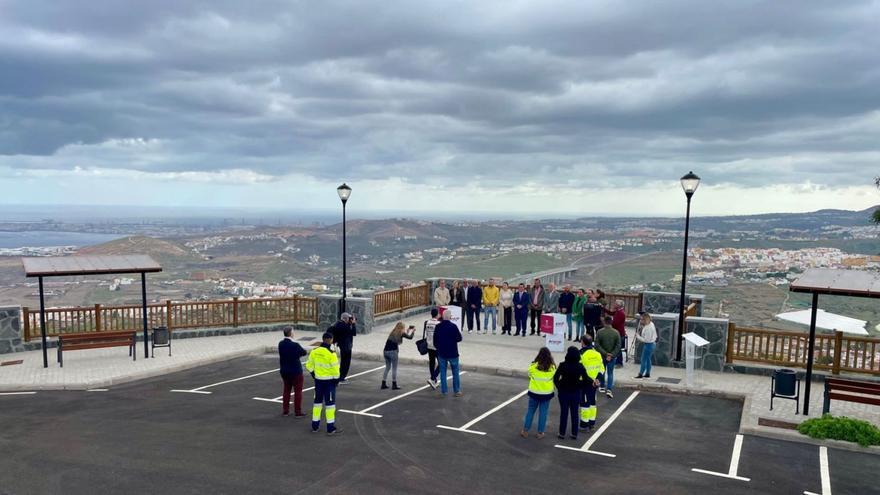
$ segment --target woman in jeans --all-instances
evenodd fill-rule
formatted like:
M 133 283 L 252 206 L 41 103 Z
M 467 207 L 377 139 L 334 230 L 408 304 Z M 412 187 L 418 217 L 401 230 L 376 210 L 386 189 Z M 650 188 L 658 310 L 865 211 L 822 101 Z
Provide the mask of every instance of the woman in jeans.
M 405 331 L 405 326 L 403 322 L 398 322 L 390 333 L 386 341 L 384 349 L 385 368 L 380 389 L 389 389 L 386 382 L 389 370 L 392 372 L 392 390 L 399 390 L 400 388 L 397 383 L 397 374 L 399 350 L 399 346 L 402 342 L 403 338 L 412 339 L 414 334 L 415 328 L 411 325 Z
M 650 314 L 642 313 L 641 322 L 642 327 L 641 332 L 637 332 L 635 336 L 637 341 L 642 342 L 643 346 L 640 361 L 640 372 L 635 378 L 650 378 L 651 365 L 652 358 L 657 339 L 657 334 L 655 326 L 652 321 Z
M 502 335 L 506 334 L 510 335 L 512 326 L 513 314 L 513 291 L 507 282 L 503 282 L 499 295 L 499 299 L 502 310 Z
M 554 374 L 553 381 L 558 393 L 558 398 L 561 409 L 558 438 L 564 440 L 569 420 L 571 424 L 570 438 L 576 440 L 578 435 L 579 415 L 579 408 L 582 390 L 591 381 L 584 367 L 580 361 L 580 353 L 577 347 L 572 346 L 567 349 L 566 357 Z
M 528 409 L 524 419 L 524 426 L 520 434 L 524 438 L 528 437 L 528 433 L 531 428 L 536 410 L 539 412 L 537 439 L 542 439 L 544 435 L 550 402 L 554 395 L 553 379 L 556 368 L 552 355 L 547 347 L 542 347 L 529 368 L 529 388 L 528 392 L 529 400 Z

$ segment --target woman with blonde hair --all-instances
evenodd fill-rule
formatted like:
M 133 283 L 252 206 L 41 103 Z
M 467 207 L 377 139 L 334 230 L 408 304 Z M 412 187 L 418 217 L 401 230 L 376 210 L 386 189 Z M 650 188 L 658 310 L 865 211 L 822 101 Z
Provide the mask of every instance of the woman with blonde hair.
M 398 322 L 389 334 L 385 344 L 384 350 L 385 368 L 380 389 L 388 389 L 387 382 L 388 373 L 390 368 L 392 375 L 392 390 L 399 390 L 400 388 L 397 383 L 397 373 L 399 354 L 399 346 L 404 338 L 409 339 L 413 339 L 415 327 L 411 325 L 406 329 L 404 322 Z
M 634 378 L 650 378 L 650 374 L 652 363 L 652 358 L 657 339 L 657 333 L 650 314 L 646 312 L 641 315 L 641 331 L 636 333 L 635 337 L 637 341 L 643 343 L 642 351 L 640 361 L 640 373 Z

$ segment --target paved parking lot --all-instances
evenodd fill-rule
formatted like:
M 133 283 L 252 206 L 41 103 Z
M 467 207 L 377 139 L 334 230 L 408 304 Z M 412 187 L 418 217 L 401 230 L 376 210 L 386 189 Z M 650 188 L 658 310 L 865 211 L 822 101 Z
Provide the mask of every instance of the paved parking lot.
M 280 416 L 280 384 L 274 355 L 244 358 L 95 392 L 41 392 L 31 395 L 0 395 L 0 446 L 0 493 L 335 493 L 485 493 L 583 493 L 805 493 L 873 493 L 880 480 L 875 456 L 835 450 L 827 451 L 828 470 L 823 482 L 819 447 L 737 435 L 742 404 L 729 400 L 617 390 L 614 400 L 599 398 L 599 429 L 576 440 L 556 440 L 559 409 L 554 398 L 545 439 L 518 436 L 526 404 L 524 379 L 471 373 L 462 376 L 464 396 L 442 398 L 425 386 L 425 368 L 403 365 L 400 370 L 401 391 L 378 390 L 382 367 L 375 361 L 355 361 L 349 382 L 338 390 L 338 424 L 344 431 L 338 438 L 309 433 L 309 420 Z M 303 408 L 309 413 L 312 396 L 307 392 Z

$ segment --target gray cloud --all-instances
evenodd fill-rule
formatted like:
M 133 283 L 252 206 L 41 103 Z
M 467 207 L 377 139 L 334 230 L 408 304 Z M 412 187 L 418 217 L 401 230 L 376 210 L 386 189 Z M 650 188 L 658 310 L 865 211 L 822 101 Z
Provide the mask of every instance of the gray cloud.
M 880 36 L 880 3 L 799 2 L 796 8 L 782 2 L 324 2 L 259 2 L 253 5 L 234 1 L 74 2 L 7 1 L 0 22 L 0 153 L 3 163 L 16 168 L 127 168 L 150 172 L 190 172 L 247 169 L 274 177 L 298 172 L 322 179 L 366 180 L 399 177 L 411 182 L 454 183 L 455 177 L 491 178 L 499 187 L 556 176 L 575 186 L 601 187 L 673 178 L 692 167 L 713 182 L 762 186 L 770 170 L 776 183 L 852 184 L 854 169 L 870 177 L 880 152 Z

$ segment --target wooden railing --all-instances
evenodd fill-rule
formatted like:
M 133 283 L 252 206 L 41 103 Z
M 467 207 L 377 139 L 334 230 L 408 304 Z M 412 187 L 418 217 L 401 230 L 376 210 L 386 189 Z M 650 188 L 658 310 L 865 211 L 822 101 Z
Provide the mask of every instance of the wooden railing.
M 379 316 L 402 311 L 412 308 L 430 305 L 430 285 L 424 284 L 420 284 L 414 286 L 374 293 L 373 297 L 374 301 L 373 311 L 375 316 Z
M 606 293 L 606 302 L 609 307 L 617 300 L 621 300 L 624 304 L 624 307 L 627 317 L 632 317 L 636 316 L 641 308 L 642 302 L 642 294 L 640 293 L 635 294 L 625 293 Z
M 763 363 L 774 365 L 805 368 L 807 363 L 809 334 L 802 332 L 782 331 L 741 327 L 731 324 L 728 331 L 727 362 L 744 361 Z M 835 374 L 842 371 L 880 375 L 880 339 L 864 337 L 846 336 L 841 331 L 833 334 L 817 334 L 814 347 L 814 368 L 828 370 Z
M 289 322 L 294 323 L 317 323 L 317 298 L 297 295 L 292 297 L 252 299 L 241 300 L 236 297 L 229 300 L 178 302 L 167 301 L 161 304 L 148 304 L 147 309 L 148 327 L 165 326 L 172 329 L 223 327 L 236 327 L 242 325 Z M 138 330 L 143 328 L 142 309 L 141 305 L 127 305 L 105 306 L 98 304 L 92 307 L 46 308 L 47 336 L 53 337 L 65 334 L 108 331 Z M 22 313 L 24 328 L 24 341 L 40 338 L 40 313 L 24 306 Z

